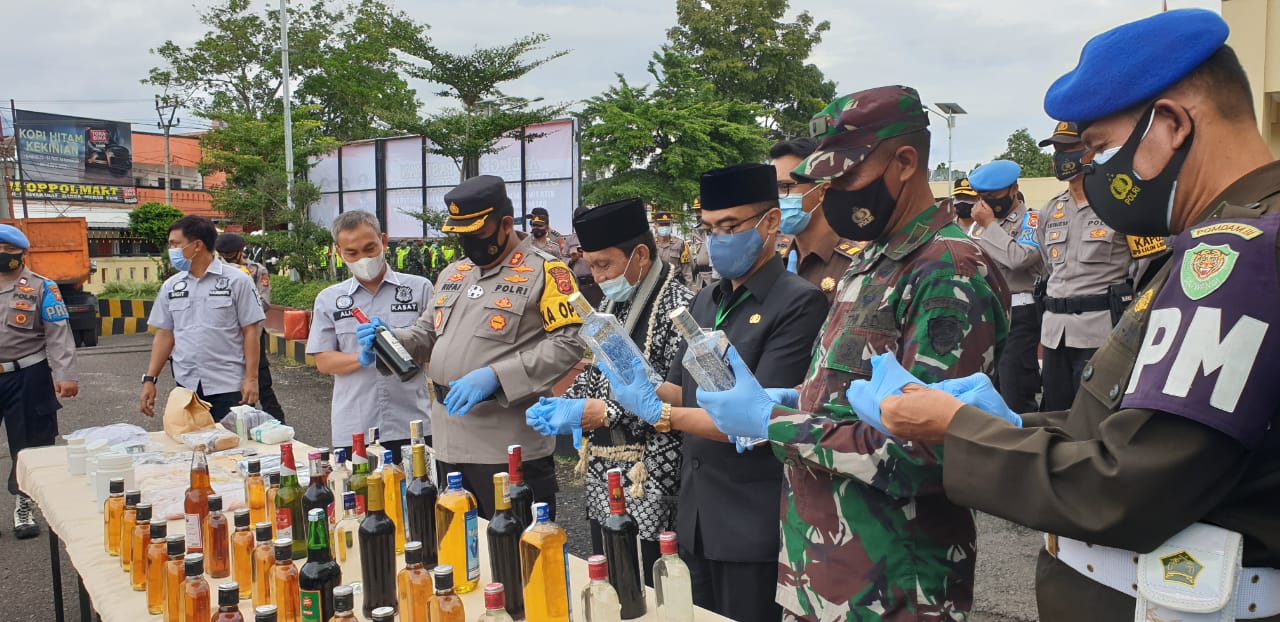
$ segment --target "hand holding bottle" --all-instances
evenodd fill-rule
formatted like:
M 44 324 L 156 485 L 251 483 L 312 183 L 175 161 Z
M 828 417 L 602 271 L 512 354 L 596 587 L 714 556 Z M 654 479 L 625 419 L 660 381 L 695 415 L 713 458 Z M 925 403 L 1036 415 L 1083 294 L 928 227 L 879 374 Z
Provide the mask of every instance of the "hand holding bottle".
M 657 423 L 661 417 L 662 403 L 656 392 L 656 387 L 645 373 L 645 362 L 641 359 L 632 360 L 632 381 L 629 383 L 611 372 L 606 366 L 598 367 L 609 383 L 614 395 L 614 399 L 620 403 L 624 409 L 638 416 L 651 425 Z
M 358 342 L 363 349 L 368 349 L 372 354 L 372 347 L 378 327 L 386 327 L 387 325 L 379 318 L 375 316 L 370 318 L 368 322 L 357 324 L 356 334 Z
M 776 402 L 759 383 L 747 365 L 741 358 L 735 347 L 730 346 L 726 353 L 735 381 L 733 388 L 725 391 L 707 391 L 699 387 L 696 394 L 698 404 L 706 410 L 720 431 L 731 437 L 735 436 L 749 438 L 768 438 L 768 422 Z
M 538 402 L 526 410 L 526 423 L 540 433 L 547 436 L 572 434 L 575 449 L 581 449 L 582 429 L 582 420 L 586 404 L 586 399 L 554 398 L 541 397 Z
M 450 391 L 444 401 L 448 414 L 452 416 L 465 416 L 470 409 L 480 402 L 490 397 L 499 387 L 499 382 L 494 371 L 487 366 L 473 370 L 459 379 L 449 383 Z

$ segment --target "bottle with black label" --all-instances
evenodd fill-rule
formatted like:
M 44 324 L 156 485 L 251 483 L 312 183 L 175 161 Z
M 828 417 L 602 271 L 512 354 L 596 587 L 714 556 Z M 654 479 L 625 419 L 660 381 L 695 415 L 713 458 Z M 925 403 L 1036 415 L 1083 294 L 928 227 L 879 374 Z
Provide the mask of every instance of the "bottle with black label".
M 373 346 L 378 363 L 377 367 L 380 373 L 387 375 L 395 374 L 403 381 L 408 381 L 419 371 L 419 367 L 405 348 L 386 326 L 377 326 Z M 368 317 L 358 308 L 353 308 L 352 313 L 356 320 L 363 324 L 369 323 Z

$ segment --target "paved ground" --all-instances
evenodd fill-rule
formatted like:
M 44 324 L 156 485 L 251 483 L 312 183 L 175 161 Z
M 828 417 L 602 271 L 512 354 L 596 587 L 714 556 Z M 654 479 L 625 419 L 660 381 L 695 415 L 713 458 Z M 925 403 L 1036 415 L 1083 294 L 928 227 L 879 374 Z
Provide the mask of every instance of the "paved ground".
M 148 420 L 137 412 L 139 381 L 147 361 L 150 339 L 147 335 L 104 337 L 99 347 L 80 350 L 81 397 L 66 401 L 59 420 L 64 433 L 83 427 L 124 421 L 133 422 L 150 430 L 160 430 L 159 420 Z M 978 605 L 974 620 L 996 622 L 1035 620 L 1033 589 L 1035 553 L 1041 541 L 1037 533 L 988 516 L 979 516 Z M 6 608 L 5 620 L 43 622 L 53 620 L 48 541 L 46 537 L 18 542 L 11 533 L 12 496 L 0 493 L 0 591 L 22 600 L 20 608 Z M 281 359 L 272 360 L 276 388 L 291 424 L 297 428 L 300 440 L 326 445 L 329 435 L 328 416 L 332 382 L 309 368 L 287 367 Z M 589 545 L 580 483 L 573 481 L 572 464 L 562 464 L 558 515 L 569 534 L 571 552 L 582 556 Z M 63 553 L 63 584 L 69 619 L 79 619 L 73 569 Z M 11 465 L 6 444 L 0 452 L 0 467 L 6 474 Z M 169 378 L 161 381 L 161 395 L 173 386 Z

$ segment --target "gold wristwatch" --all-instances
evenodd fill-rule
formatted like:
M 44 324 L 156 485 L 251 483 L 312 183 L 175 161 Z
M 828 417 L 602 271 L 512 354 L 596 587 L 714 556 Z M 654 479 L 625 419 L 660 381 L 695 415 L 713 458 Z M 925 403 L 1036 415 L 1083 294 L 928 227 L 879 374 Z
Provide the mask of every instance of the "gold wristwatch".
M 672 405 L 669 403 L 663 402 L 659 419 L 654 425 L 655 430 L 661 433 L 666 433 L 671 431 L 671 413 Z

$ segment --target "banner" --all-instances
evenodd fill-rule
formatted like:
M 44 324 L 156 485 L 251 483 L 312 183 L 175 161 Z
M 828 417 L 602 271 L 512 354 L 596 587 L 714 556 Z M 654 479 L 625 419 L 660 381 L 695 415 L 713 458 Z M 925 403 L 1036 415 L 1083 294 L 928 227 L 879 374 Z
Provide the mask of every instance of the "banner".
M 14 123 L 24 183 L 10 181 L 10 190 L 18 200 L 25 195 L 26 199 L 108 203 L 133 203 L 137 201 L 134 179 L 132 175 L 132 141 L 130 123 L 74 117 L 16 109 Z

